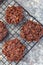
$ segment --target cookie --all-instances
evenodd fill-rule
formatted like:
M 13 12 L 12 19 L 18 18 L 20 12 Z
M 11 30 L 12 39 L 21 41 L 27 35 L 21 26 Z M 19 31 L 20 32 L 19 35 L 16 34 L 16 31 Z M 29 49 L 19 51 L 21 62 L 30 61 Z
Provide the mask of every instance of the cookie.
M 22 38 L 28 41 L 38 41 L 40 38 L 41 37 L 43 36 L 43 27 L 42 27 L 40 23 L 39 25 L 39 23 L 28 20 L 22 27 L 21 30 L 20 34 Z
M 8 31 L 5 25 L 1 20 L 0 22 L 0 41 L 2 41 L 6 36 L 8 32 Z
M 9 61 L 16 61 L 17 62 L 21 59 L 22 59 L 25 48 L 25 46 L 20 42 L 21 41 L 16 38 L 12 40 L 10 40 L 6 42 L 5 43 L 3 46 L 3 47 L 2 51 L 5 56 L 6 56 Z
M 22 22 L 23 17 L 24 19 L 23 10 L 21 6 L 8 6 L 8 8 L 6 10 L 5 14 L 6 16 L 5 17 L 6 21 L 10 24 L 18 24 L 21 20 Z

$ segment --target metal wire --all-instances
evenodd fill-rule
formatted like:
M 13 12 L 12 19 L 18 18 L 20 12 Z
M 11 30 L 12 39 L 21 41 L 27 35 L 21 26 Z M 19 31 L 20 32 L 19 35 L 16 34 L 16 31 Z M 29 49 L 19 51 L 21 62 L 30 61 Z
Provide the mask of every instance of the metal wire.
M 9 34 L 2 42 L 0 42 L 1 45 L 0 50 L 2 50 L 2 46 L 5 41 L 13 38 L 17 38 L 16 37 L 21 40 L 22 43 L 26 46 L 26 50 L 25 51 L 22 59 L 18 62 L 11 62 L 13 63 L 9 62 L 8 61 L 5 56 L 1 53 L 0 54 L 1 56 L 2 54 L 2 58 L 3 57 L 1 61 L 3 64 L 4 65 L 11 65 L 9 64 L 14 65 L 16 65 L 24 58 L 27 53 L 29 53 L 29 51 L 39 42 L 28 42 L 25 40 L 24 40 L 21 38 L 19 32 L 20 34 L 20 30 L 22 26 L 27 20 L 32 18 L 34 20 L 39 23 L 43 26 L 39 21 L 35 18 L 25 9 L 23 8 L 25 7 L 22 7 L 24 11 L 24 16 L 25 16 L 23 20 L 17 25 L 8 24 L 5 19 L 5 11 L 8 5 L 17 5 L 21 6 L 16 0 L 12 0 L 14 1 L 11 0 L 7 1 L 6 2 L 4 1 L 0 6 L 1 6 L 0 13 L 0 20 L 1 20 L 5 23 L 7 28 L 8 28 Z M 40 40 L 42 38 L 41 36 Z

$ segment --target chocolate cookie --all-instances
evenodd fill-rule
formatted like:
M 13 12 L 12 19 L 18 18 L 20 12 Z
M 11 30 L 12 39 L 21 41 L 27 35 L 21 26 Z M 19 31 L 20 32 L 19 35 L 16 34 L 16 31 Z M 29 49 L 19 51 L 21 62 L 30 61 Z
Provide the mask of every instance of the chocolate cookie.
M 5 56 L 6 56 L 9 61 L 17 61 L 18 62 L 23 56 L 23 52 L 24 54 L 25 47 L 20 41 L 20 39 L 19 41 L 16 37 L 16 39 L 10 40 L 6 42 L 5 43 L 3 46 L 3 50 L 2 51 Z
M 11 24 L 16 24 L 20 22 L 23 18 L 24 17 L 23 12 L 23 10 L 21 6 L 8 6 L 7 10 L 6 8 L 6 14 L 5 12 L 6 16 L 5 17 L 7 22 Z
M 6 27 L 2 21 L 0 21 L 0 41 L 2 41 L 5 37 L 6 36 L 8 31 Z
M 41 26 L 42 25 L 36 22 L 30 21 L 31 20 L 28 21 L 22 26 L 20 35 L 22 35 L 20 36 L 28 41 L 38 41 L 39 40 L 42 35 L 43 37 L 43 27 Z

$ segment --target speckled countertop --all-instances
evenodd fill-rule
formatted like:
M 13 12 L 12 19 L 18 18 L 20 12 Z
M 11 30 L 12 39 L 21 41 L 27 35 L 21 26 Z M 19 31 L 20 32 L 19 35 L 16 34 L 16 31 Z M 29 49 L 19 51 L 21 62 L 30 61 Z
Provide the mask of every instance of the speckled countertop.
M 20 62 L 20 65 L 43 65 L 43 39 L 41 39 L 41 41 L 28 53 L 23 60 L 23 61 Z M 43 0 L 17 0 L 26 10 L 30 12 L 30 14 L 31 14 L 36 18 L 43 24 Z M 18 65 L 19 65 L 19 64 L 18 63 Z
M 43 25 L 43 0 L 17 0 L 28 12 L 29 10 L 29 13 L 36 17 Z
M 22 61 L 20 61 L 20 63 L 18 65 L 43 65 L 43 38 L 36 44 L 36 46 L 34 46 L 34 48 L 23 59 Z M 34 17 L 37 18 L 37 20 L 39 20 L 43 24 L 43 0 L 15 0 L 18 1 L 26 10 L 29 11 L 30 14 L 33 15 Z M 1 62 L 0 62 L 0 65 L 3 65 L 3 64 L 1 64 Z M 8 0 L 9 1 L 9 0 Z M 13 1 L 13 0 L 12 1 Z M 0 14 L 1 15 L 1 14 Z M 4 65 L 5 65 L 5 64 Z M 9 65 L 9 64 L 8 64 Z M 14 65 L 14 64 L 13 65 Z

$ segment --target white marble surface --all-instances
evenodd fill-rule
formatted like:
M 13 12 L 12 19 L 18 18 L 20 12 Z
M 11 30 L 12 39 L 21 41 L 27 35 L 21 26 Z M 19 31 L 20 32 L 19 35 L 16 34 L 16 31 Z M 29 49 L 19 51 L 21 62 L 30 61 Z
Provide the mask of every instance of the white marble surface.
M 35 17 L 43 24 L 43 0 L 17 0 L 26 10 L 30 12 L 30 14 L 31 14 Z
M 40 39 L 42 40 L 38 43 L 37 44 L 25 57 L 18 65 L 43 65 L 43 39 Z M 30 14 L 31 14 L 35 17 L 43 24 L 43 0 L 17 0 L 24 8 L 30 12 Z M 1 61 L 0 64 L 1 65 L 3 65 Z M 6 65 L 9 65 L 7 62 Z M 5 5 L 4 8 L 6 8 Z M 0 11 L 2 10 L 1 8 Z M 11 0 L 7 0 L 9 1 Z M 12 64 L 14 65 L 14 63 Z M 7 6 L 7 5 L 6 4 L 6 6 Z M 2 5 L 2 7 L 3 7 L 3 6 Z M 4 11 L 3 12 L 4 14 Z M 0 13 L 0 15 L 1 15 L 1 14 Z M 1 45 L 0 44 L 0 46 L 1 46 Z
M 43 65 L 43 38 L 31 51 L 27 54 L 23 60 L 23 61 L 20 62 L 20 65 Z M 17 0 L 26 10 L 30 12 L 30 14 L 31 14 L 36 18 L 43 24 L 43 0 Z M 18 63 L 18 65 L 19 65 L 19 64 Z
M 23 60 L 24 61 L 19 62 L 21 63 L 17 65 L 43 65 L 43 38 L 31 51 L 27 54 Z

